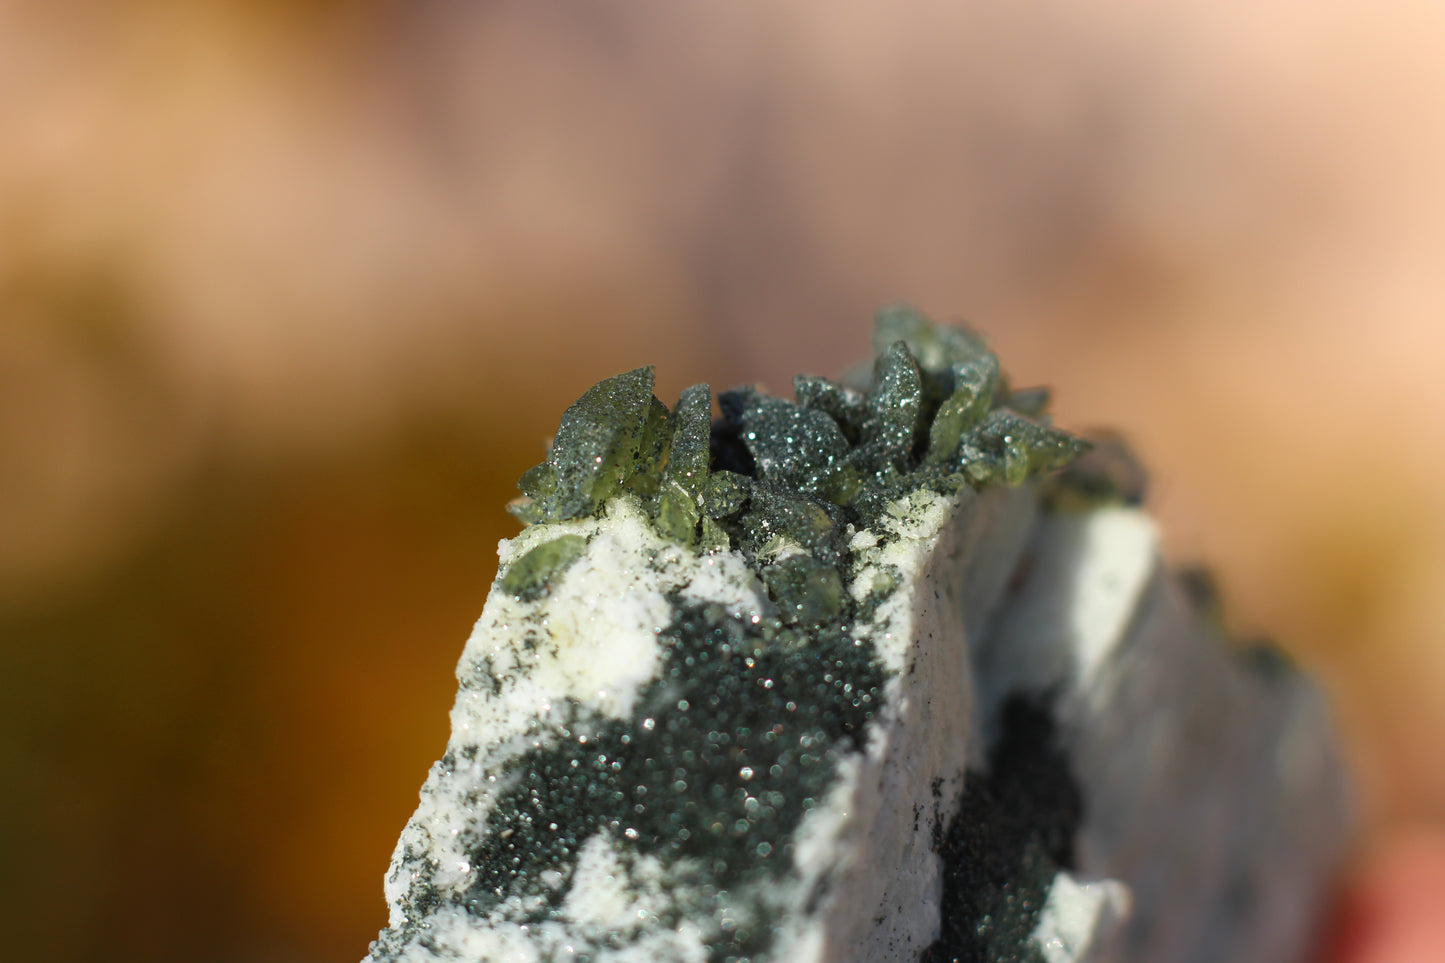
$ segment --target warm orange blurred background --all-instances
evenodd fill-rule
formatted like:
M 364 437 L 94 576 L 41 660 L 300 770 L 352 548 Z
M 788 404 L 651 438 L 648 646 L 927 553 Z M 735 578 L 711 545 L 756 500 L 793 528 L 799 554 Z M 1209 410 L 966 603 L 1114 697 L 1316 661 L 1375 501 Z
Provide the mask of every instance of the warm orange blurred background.
M 1062 424 L 1121 428 L 1154 469 L 1153 501 L 1175 558 L 1215 564 L 1236 631 L 1269 633 L 1324 679 L 1345 728 L 1370 832 L 1445 817 L 1445 80 L 1445 7 L 1432 3 L 1048 1 L 1034 4 L 530 3 L 358 0 L 0 0 L 0 773 L 0 895 L 8 960 L 356 961 L 385 919 L 381 877 L 428 765 L 444 747 L 456 659 L 493 575 L 495 541 L 516 531 L 502 507 L 572 399 L 598 378 L 651 361 L 666 399 L 688 382 L 760 380 L 783 391 L 794 369 L 834 373 L 866 353 L 872 309 L 896 298 L 985 328 L 1018 381 L 1052 383 Z

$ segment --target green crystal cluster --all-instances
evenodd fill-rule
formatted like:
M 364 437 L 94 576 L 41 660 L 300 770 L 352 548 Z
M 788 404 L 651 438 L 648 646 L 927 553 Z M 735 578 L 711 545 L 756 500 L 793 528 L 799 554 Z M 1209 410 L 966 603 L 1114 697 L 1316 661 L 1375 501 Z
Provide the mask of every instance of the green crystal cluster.
M 807 374 L 794 378 L 795 400 L 773 397 L 750 385 L 719 394 L 720 419 L 713 421 L 708 385 L 687 387 L 671 410 L 653 394 L 653 370 L 643 367 L 597 383 L 565 412 L 547 460 L 525 473 L 518 485 L 525 495 L 509 508 L 528 525 L 595 515 L 610 498 L 626 494 L 640 501 L 663 536 L 698 550 L 742 549 L 790 621 L 817 625 L 837 616 L 843 603 L 842 562 L 846 529 L 870 528 L 890 503 L 922 487 L 947 493 L 999 484 L 1016 486 L 1033 476 L 1065 466 L 1089 445 L 1049 425 L 1043 415 L 1047 392 L 1010 390 L 996 357 L 978 335 L 937 325 L 910 307 L 894 306 L 878 312 L 874 335 L 875 361 L 867 386 L 854 386 Z M 502 586 L 511 594 L 535 598 L 550 578 L 577 557 L 579 546 L 548 543 L 515 562 Z

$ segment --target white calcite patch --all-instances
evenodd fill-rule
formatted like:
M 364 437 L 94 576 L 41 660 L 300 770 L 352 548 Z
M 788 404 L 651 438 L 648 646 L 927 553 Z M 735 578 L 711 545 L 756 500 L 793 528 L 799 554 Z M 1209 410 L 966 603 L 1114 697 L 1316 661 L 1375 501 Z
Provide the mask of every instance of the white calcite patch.
M 1067 872 L 1059 872 L 1054 878 L 1030 941 L 1046 963 L 1096 963 L 1112 952 L 1111 945 L 1117 938 L 1131 903 L 1131 894 L 1128 887 L 1116 880 L 1083 880 Z

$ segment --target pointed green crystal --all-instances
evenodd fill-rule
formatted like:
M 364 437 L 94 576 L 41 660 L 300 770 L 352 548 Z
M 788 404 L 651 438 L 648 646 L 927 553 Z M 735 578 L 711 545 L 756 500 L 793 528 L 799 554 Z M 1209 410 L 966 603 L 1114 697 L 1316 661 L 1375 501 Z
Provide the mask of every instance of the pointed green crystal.
M 1062 467 L 1089 448 L 1088 443 L 1059 430 L 1040 425 L 1008 409 L 995 409 L 985 418 L 984 422 L 965 437 L 969 445 L 1002 461 L 1002 482 L 1011 487 L 1021 484 L 1029 476 Z
M 513 509 L 526 522 L 565 520 L 590 515 L 637 474 L 642 474 L 638 488 L 645 492 L 655 481 L 657 468 L 666 443 L 667 408 L 652 396 L 653 368 L 643 367 L 605 380 L 593 386 L 564 413 L 547 462 L 524 474 L 520 486 L 529 500 Z
M 685 388 L 680 397 L 672 418 L 672 437 L 657 496 L 655 521 L 660 531 L 673 540 L 689 545 L 696 543 L 697 526 L 702 516 L 704 501 L 709 488 L 710 402 L 710 391 L 706 383 Z
M 866 472 L 884 471 L 889 466 L 899 470 L 905 466 L 920 435 L 923 412 L 923 377 L 906 343 L 900 340 L 892 343 L 876 359 L 872 380 L 866 396 L 866 417 L 861 427 L 859 445 L 855 452 L 855 462 Z
M 931 425 L 926 462 L 935 465 L 946 463 L 957 452 L 964 433 L 979 423 L 988 412 L 992 404 L 999 377 L 999 366 L 995 356 L 988 354 L 974 360 L 953 365 L 951 369 L 952 390 L 940 406 Z
M 882 309 L 876 314 L 873 341 L 875 354 L 880 355 L 895 341 L 903 340 L 921 367 L 929 371 L 943 371 L 956 364 L 972 361 L 989 354 L 985 341 L 974 333 L 957 328 L 935 325 L 923 314 L 914 308 L 904 304 L 895 304 Z
M 523 601 L 531 601 L 544 595 L 549 591 L 551 582 L 582 555 L 586 547 L 586 539 L 578 535 L 562 535 L 533 548 L 510 565 L 500 583 L 505 593 Z

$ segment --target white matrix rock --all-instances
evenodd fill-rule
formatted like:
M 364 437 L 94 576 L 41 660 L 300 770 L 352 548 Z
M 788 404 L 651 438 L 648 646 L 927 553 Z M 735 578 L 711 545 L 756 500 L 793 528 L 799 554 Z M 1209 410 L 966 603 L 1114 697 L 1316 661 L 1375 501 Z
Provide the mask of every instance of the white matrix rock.
M 385 886 L 393 916 L 372 960 L 646 961 L 714 959 L 710 947 L 733 927 L 772 933 L 754 960 L 912 962 L 939 938 L 945 859 L 938 839 L 986 754 L 984 736 L 1003 725 L 997 710 L 1012 692 L 1051 696 L 1061 746 L 1083 799 L 1072 871 L 1058 870 L 1029 941 L 1042 960 L 1281 961 L 1299 959 L 1347 825 L 1344 786 L 1320 699 L 1302 677 L 1257 655 L 1233 652 L 1202 627 L 1160 566 L 1154 528 L 1138 510 L 1119 508 L 1040 518 L 1030 489 L 958 496 L 919 493 L 896 508 L 880 531 L 858 532 L 853 593 L 864 593 L 882 567 L 896 568 L 902 579 L 865 629 L 887 674 L 864 739 L 836 755 L 830 784 L 813 799 L 787 842 L 768 856 L 771 872 L 727 890 L 712 889 L 691 858 L 660 857 L 628 849 L 626 818 L 606 821 L 574 845 L 570 864 L 538 872 L 534 887 L 489 903 L 475 903 L 476 850 L 498 803 L 518 782 L 513 767 L 535 752 L 636 714 L 640 692 L 657 681 L 664 659 L 659 637 L 677 603 L 713 603 L 745 624 L 770 612 L 768 597 L 736 551 L 695 555 L 660 539 L 626 499 L 611 502 L 604 516 L 567 527 L 590 541 L 546 599 L 521 603 L 495 588 L 462 657 L 449 751 L 427 779 L 420 807 L 403 833 Z M 502 548 L 502 566 L 554 531 L 535 527 Z M 747 783 L 766 805 L 770 775 L 756 772 Z
M 653 398 L 646 368 L 601 384 L 568 412 L 549 461 L 524 477 L 526 530 L 500 547 L 500 575 L 461 657 L 450 741 L 398 843 L 384 886 L 391 920 L 367 956 L 369 962 L 494 961 L 498 963 L 941 963 L 945 961 L 1149 963 L 1290 963 L 1302 959 L 1350 826 L 1346 787 L 1325 707 L 1311 683 L 1270 650 L 1236 648 L 1221 638 L 1208 611 L 1161 564 L 1155 527 L 1126 494 L 1102 495 L 1079 481 L 1037 480 L 1081 448 L 1037 418 L 1027 393 L 1008 394 L 980 341 L 895 314 L 880 320 L 879 362 L 867 391 L 800 378 L 797 405 L 745 389 L 721 396 L 724 419 L 710 428 L 707 389 L 689 389 L 673 413 Z

